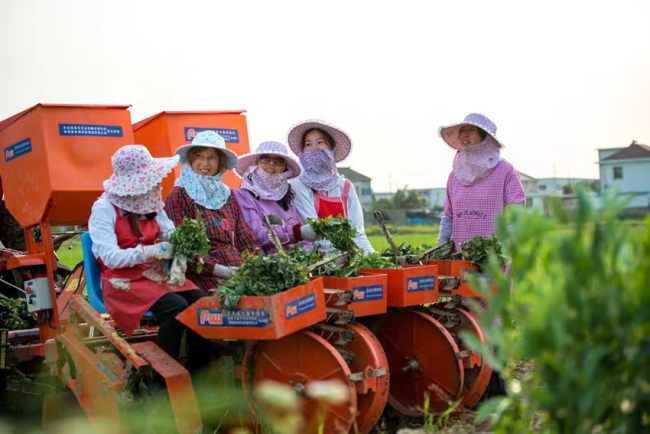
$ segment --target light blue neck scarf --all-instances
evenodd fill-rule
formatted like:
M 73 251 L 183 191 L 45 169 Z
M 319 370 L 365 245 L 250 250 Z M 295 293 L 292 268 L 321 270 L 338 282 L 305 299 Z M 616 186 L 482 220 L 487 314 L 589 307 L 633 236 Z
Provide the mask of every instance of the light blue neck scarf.
M 231 190 L 223 182 L 224 173 L 219 173 L 214 176 L 207 176 L 196 174 L 189 164 L 185 163 L 181 171 L 181 176 L 175 182 L 175 186 L 183 187 L 191 198 L 200 205 L 212 210 L 219 210 L 226 202 L 231 194 Z

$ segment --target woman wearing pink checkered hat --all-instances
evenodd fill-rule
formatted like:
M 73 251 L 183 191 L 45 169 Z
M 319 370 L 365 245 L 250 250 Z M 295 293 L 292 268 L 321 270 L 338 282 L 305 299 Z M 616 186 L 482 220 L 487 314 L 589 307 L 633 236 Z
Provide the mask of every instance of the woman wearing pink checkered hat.
M 496 125 L 485 116 L 473 113 L 467 116 L 462 123 L 440 128 L 439 134 L 446 143 L 457 151 L 447 183 L 446 196 L 438 244 L 451 238 L 455 241 L 457 251 L 464 241 L 476 236 L 491 237 L 496 231 L 496 220 L 506 207 L 514 205 L 525 205 L 526 200 L 525 193 L 517 172 L 511 164 L 500 157 L 500 151 L 504 146 L 496 137 Z
M 448 145 L 457 150 L 451 173 L 448 178 L 446 196 L 438 244 L 451 238 L 455 241 L 456 249 L 460 250 L 462 243 L 476 236 L 489 237 L 495 234 L 497 217 L 509 206 L 525 205 L 526 197 L 517 172 L 511 164 L 500 157 L 500 150 L 505 146 L 496 138 L 496 125 L 488 118 L 479 114 L 469 114 L 462 123 L 440 128 L 439 134 Z M 482 399 L 507 394 L 504 380 L 500 373 L 493 369 L 488 387 Z M 486 301 L 479 300 L 480 305 L 486 306 Z M 500 319 L 495 319 L 495 325 L 500 325 Z

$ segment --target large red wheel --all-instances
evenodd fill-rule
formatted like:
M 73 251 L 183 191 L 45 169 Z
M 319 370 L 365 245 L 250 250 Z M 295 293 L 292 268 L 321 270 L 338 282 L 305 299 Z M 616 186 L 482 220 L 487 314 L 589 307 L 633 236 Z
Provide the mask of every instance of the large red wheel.
M 448 328 L 449 332 L 458 337 L 459 347 L 464 366 L 465 378 L 462 404 L 465 408 L 470 409 L 474 408 L 487 389 L 492 372 L 492 368 L 487 363 L 478 353 L 475 354 L 467 344 L 463 341 L 461 333 L 467 332 L 475 335 L 481 344 L 485 345 L 487 341 L 484 333 L 475 317 L 475 314 L 461 308 L 448 309 L 442 308 L 443 309 L 460 315 L 460 324 L 452 327 Z M 439 322 L 443 322 L 442 317 Z
M 463 389 L 464 373 L 462 362 L 458 358 L 459 349 L 451 335 L 440 323 L 430 316 L 417 311 L 409 310 L 391 312 L 380 319 L 375 325 L 375 333 L 387 355 L 390 371 L 390 385 L 389 404 L 399 412 L 408 416 L 419 416 L 424 412 L 425 393 L 430 395 L 429 413 L 441 413 L 448 409 L 450 403 L 460 398 Z
M 390 380 L 386 355 L 377 338 L 369 329 L 362 325 L 357 324 L 345 326 L 354 333 L 354 337 L 351 341 L 343 343 L 339 341 L 340 335 L 334 332 L 324 330 L 320 331 L 321 336 L 328 340 L 334 346 L 353 353 L 353 359 L 349 364 L 357 389 L 357 424 L 358 432 L 362 434 L 370 433 L 377 423 L 382 414 L 388 399 Z
M 244 391 L 251 411 L 256 414 L 256 404 L 252 393 L 255 385 L 262 381 L 269 380 L 288 385 L 293 386 L 303 399 L 303 414 L 306 425 L 305 433 L 314 433 L 318 431 L 318 415 L 321 409 L 321 404 L 307 395 L 305 391 L 310 381 L 339 380 L 349 387 L 349 401 L 340 405 L 327 407 L 327 414 L 324 428 L 326 433 L 349 433 L 355 416 L 352 410 L 357 407 L 357 397 L 354 383 L 349 379 L 351 372 L 344 359 L 334 347 L 321 337 L 309 332 L 301 331 L 278 340 L 258 341 L 249 347 L 244 357 L 242 378 Z

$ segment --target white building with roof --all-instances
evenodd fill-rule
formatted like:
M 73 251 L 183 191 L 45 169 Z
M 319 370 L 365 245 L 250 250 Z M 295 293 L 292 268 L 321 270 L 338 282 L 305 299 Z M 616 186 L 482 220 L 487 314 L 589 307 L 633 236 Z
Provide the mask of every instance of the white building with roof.
M 604 149 L 598 149 L 601 193 L 613 191 L 630 196 L 630 201 L 626 207 L 642 210 L 650 210 L 650 146 L 642 145 L 634 141 L 628 147 Z
M 621 193 L 650 193 L 650 146 L 638 144 L 634 140 L 630 146 L 623 148 L 598 149 L 599 157 L 601 192 L 615 190 Z

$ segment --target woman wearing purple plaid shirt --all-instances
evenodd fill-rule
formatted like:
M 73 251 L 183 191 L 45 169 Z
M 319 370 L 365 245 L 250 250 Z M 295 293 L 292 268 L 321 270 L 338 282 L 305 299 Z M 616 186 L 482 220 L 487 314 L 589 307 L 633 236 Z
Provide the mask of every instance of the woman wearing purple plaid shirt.
M 496 232 L 496 220 L 505 208 L 512 205 L 525 205 L 526 197 L 517 172 L 511 164 L 500 157 L 500 151 L 503 147 L 496 137 L 496 125 L 485 116 L 478 114 L 469 114 L 462 123 L 440 128 L 440 135 L 446 143 L 457 151 L 453 164 L 453 168 L 447 183 L 446 196 L 438 243 L 453 238 L 459 251 L 462 243 L 475 236 L 490 237 Z

